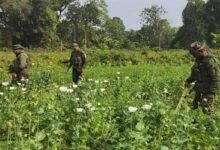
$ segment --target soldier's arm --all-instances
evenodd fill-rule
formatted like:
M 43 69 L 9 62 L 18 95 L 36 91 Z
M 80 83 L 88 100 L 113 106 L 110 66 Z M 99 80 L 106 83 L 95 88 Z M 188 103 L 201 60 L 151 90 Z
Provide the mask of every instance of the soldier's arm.
M 72 51 L 69 61 L 68 59 L 69 65 L 68 66 L 68 70 L 72 67 L 73 63 L 72 65 L 73 52 Z
M 65 64 L 70 62 L 70 60 L 63 60 L 65 61 L 62 61 L 60 62 Z
M 219 85 L 217 84 L 220 84 L 219 81 L 220 83 L 220 70 L 218 62 L 217 62 L 213 59 L 209 61 L 206 65 L 208 73 L 208 75 L 210 79 L 209 87 L 208 92 L 214 94 L 215 94 L 217 90 Z
M 196 78 L 195 77 L 194 71 L 193 71 L 195 67 L 195 63 L 194 65 L 191 69 L 191 71 L 190 75 L 186 80 L 186 82 L 190 83 L 189 84 L 193 82 L 195 82 Z
M 22 54 L 21 54 L 19 58 L 19 69 L 21 70 L 27 67 L 27 59 L 28 59 L 26 55 Z
M 71 63 L 72 58 L 73 54 L 72 52 L 71 55 L 69 59 L 68 60 L 60 61 L 65 64 L 67 63 Z
M 82 67 L 84 68 L 86 64 L 86 55 L 82 50 L 81 58 L 82 56 Z

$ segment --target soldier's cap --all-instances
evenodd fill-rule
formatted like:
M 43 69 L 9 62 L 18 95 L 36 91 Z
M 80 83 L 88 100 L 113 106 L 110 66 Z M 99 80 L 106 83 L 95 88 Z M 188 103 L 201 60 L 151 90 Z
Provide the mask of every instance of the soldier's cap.
M 23 46 L 19 44 L 15 44 L 14 46 L 13 44 L 13 50 L 25 49 L 24 48 Z
M 205 42 L 201 42 L 197 41 L 192 43 L 191 42 L 190 49 L 198 51 L 196 50 L 203 50 L 207 48 L 207 44 Z
M 79 47 L 80 46 L 76 43 L 73 43 L 73 48 Z

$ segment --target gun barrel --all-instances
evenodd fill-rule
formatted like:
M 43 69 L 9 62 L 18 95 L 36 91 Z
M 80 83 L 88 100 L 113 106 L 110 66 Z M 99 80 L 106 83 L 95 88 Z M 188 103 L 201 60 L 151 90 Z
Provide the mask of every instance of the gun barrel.
M 179 101 L 177 105 L 175 110 L 178 111 L 180 108 L 183 101 L 186 97 L 188 94 L 188 92 L 189 94 L 195 84 L 194 82 L 192 83 L 191 83 L 189 87 L 185 87 L 183 91 Z

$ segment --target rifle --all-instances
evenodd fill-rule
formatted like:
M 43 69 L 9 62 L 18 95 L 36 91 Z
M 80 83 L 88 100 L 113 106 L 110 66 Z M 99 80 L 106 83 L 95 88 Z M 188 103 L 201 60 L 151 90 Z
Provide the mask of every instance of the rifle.
M 66 45 L 63 46 L 67 49 L 72 49 L 72 46 Z
M 195 83 L 191 83 L 189 87 L 185 87 L 183 91 L 179 101 L 175 110 L 176 111 L 178 111 L 179 110 L 184 99 L 185 99 L 192 89 Z
M 62 61 L 60 59 L 59 63 L 65 64 L 70 63 L 68 64 L 67 73 L 69 70 L 72 66 L 72 64 L 70 60 L 66 60 Z

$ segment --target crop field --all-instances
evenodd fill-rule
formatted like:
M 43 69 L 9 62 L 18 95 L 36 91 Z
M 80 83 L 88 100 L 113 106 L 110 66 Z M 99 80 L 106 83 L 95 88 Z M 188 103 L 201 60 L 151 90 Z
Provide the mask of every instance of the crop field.
M 30 71 L 31 74 L 26 86 L 14 86 L 10 85 L 10 77 L 7 73 L 7 66 L 13 58 L 13 54 L 8 52 L 0 52 L 0 129 L 0 149 L 15 150 L 64 150 L 68 149 L 79 150 L 187 150 L 218 150 L 220 146 L 220 120 L 219 101 L 217 101 L 215 113 L 209 116 L 202 113 L 201 109 L 195 110 L 191 110 L 191 105 L 194 94 L 193 92 L 186 97 L 179 111 L 174 111 L 182 94 L 184 81 L 190 73 L 190 69 L 193 62 L 191 58 L 184 58 L 187 56 L 186 52 L 176 55 L 176 52 L 170 52 L 170 55 L 164 53 L 162 57 L 157 58 L 158 53 L 136 54 L 130 54 L 136 58 L 128 59 L 130 56 L 119 54 L 113 56 L 115 61 L 109 62 L 105 60 L 110 60 L 110 53 L 107 58 L 101 56 L 96 60 L 93 52 L 87 55 L 89 61 L 82 78 L 78 86 L 71 84 L 71 70 L 67 73 L 67 67 L 58 61 L 69 58 L 69 53 L 64 52 L 29 52 L 32 61 L 32 65 Z M 159 61 L 163 58 L 163 62 Z

